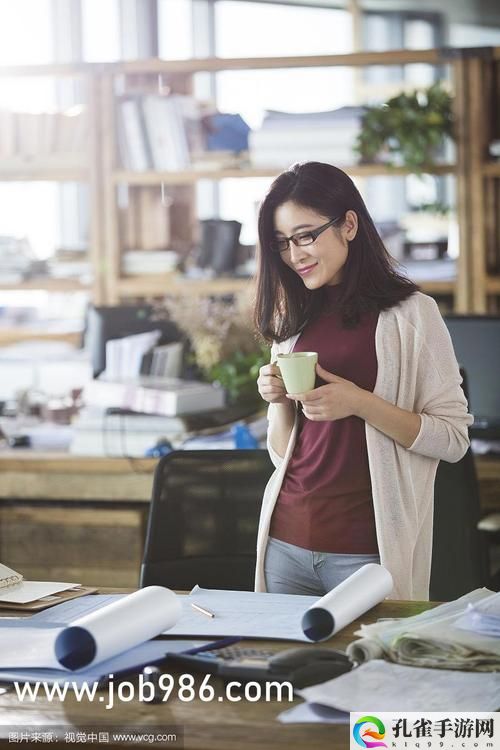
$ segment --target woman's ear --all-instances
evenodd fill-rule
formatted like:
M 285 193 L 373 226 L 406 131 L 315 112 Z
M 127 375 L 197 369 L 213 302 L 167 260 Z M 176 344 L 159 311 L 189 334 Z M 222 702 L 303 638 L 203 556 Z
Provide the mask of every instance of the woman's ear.
M 352 241 L 356 236 L 358 229 L 358 218 L 356 212 L 352 210 L 348 210 L 346 213 L 344 223 L 342 226 L 342 233 L 344 237 L 347 241 Z

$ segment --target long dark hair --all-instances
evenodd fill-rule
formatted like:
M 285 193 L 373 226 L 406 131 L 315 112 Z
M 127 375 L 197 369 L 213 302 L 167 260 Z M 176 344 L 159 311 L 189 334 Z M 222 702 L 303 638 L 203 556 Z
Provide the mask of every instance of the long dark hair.
M 270 247 L 275 235 L 274 217 L 276 208 L 288 201 L 312 209 L 327 218 L 341 217 L 336 226 L 341 226 L 346 213 L 350 209 L 356 212 L 358 219 L 358 229 L 355 239 L 350 242 L 348 256 L 343 269 L 341 291 L 338 302 L 345 328 L 356 326 L 363 312 L 387 310 L 418 290 L 416 285 L 397 271 L 393 260 L 386 249 L 368 212 L 361 195 L 347 174 L 332 165 L 316 162 L 307 162 L 293 165 L 274 180 L 260 207 L 258 222 L 259 240 L 256 301 L 254 320 L 258 332 L 267 341 L 282 341 L 299 332 L 312 320 L 320 314 L 325 300 L 325 289 L 308 290 L 298 275 Z

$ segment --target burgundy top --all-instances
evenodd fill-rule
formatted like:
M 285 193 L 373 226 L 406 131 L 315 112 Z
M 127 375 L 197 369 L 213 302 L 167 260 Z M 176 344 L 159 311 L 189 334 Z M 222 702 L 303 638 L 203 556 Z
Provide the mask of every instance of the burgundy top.
M 269 536 L 312 551 L 351 554 L 378 554 L 364 421 L 353 416 L 333 421 L 311 421 L 304 416 L 299 408 L 299 424 L 296 444 L 273 513 Z M 374 391 L 377 373 L 375 336 L 378 314 L 368 313 L 363 315 L 359 325 L 350 329 L 343 328 L 340 316 L 336 308 L 337 287 L 327 286 L 328 301 L 323 314 L 303 331 L 295 345 L 294 351 L 317 351 L 319 362 L 324 369 L 351 381 L 365 389 Z M 317 377 L 315 386 L 324 385 L 324 381 Z

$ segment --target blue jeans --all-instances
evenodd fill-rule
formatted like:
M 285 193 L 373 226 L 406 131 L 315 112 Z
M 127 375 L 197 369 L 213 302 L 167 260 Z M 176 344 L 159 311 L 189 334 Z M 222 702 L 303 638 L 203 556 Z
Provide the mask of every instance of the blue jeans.
M 267 592 L 323 596 L 361 567 L 368 563 L 380 563 L 379 554 L 344 554 L 315 552 L 269 537 L 264 565 Z

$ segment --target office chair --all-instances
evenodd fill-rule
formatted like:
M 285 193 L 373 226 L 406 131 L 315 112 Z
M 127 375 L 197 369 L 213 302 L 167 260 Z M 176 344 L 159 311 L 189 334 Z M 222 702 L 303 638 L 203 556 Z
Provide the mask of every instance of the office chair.
M 450 601 L 478 587 L 487 585 L 489 576 L 487 570 L 487 552 L 478 528 L 480 516 L 480 494 L 473 455 L 470 446 L 463 458 L 455 463 L 440 461 L 437 471 L 434 492 L 434 513 L 432 562 L 430 588 L 430 599 L 436 601 Z M 465 371 L 461 367 L 462 385 L 466 398 L 468 398 L 467 380 Z
M 156 467 L 144 554 L 140 578 L 140 587 L 157 584 L 176 589 L 190 590 L 195 584 L 205 587 L 239 590 L 254 590 L 255 553 L 258 521 L 264 488 L 274 468 L 266 450 L 189 450 L 173 452 L 161 459 Z
M 434 499 L 433 549 L 430 588 L 430 599 L 436 601 L 451 601 L 472 590 L 488 584 L 486 549 L 477 526 L 480 518 L 480 504 L 479 489 L 473 455 L 470 447 L 463 458 L 455 464 L 441 461 L 438 467 L 435 484 Z

